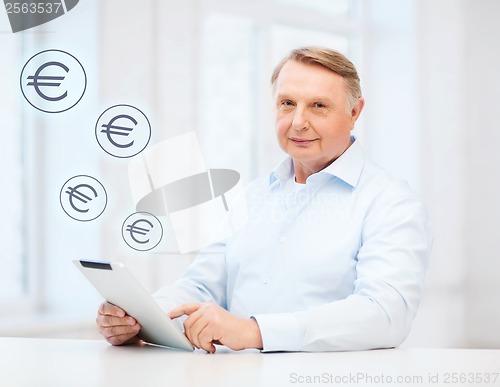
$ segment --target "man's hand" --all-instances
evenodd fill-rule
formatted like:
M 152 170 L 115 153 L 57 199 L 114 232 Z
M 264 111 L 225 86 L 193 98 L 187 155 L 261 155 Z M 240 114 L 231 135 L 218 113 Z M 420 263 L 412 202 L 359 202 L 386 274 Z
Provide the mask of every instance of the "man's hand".
M 234 350 L 240 350 L 248 348 L 262 348 L 262 340 L 260 330 L 256 321 L 252 318 L 248 319 L 240 318 L 233 315 L 219 306 L 213 303 L 193 303 L 183 305 L 170 311 L 168 316 L 173 319 L 181 316 L 185 314 L 189 316 L 184 323 L 185 334 L 194 346 L 204 349 L 210 353 L 215 353 L 215 348 L 214 344 L 222 344 Z
M 141 327 L 134 318 L 126 314 L 124 310 L 114 305 L 104 301 L 99 307 L 96 322 L 102 336 L 110 343 L 114 345 L 131 344 L 140 340 L 136 337 L 141 328 Z

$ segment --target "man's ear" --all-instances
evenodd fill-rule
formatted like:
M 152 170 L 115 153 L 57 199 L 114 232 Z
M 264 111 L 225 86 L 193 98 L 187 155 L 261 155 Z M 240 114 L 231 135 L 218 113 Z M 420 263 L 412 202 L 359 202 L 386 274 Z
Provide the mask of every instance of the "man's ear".
M 363 97 L 359 97 L 357 102 L 354 106 L 351 111 L 351 116 L 353 127 L 354 125 L 354 124 L 359 117 L 364 107 L 365 103 L 365 101 Z
M 351 110 L 351 126 L 354 130 L 354 124 L 358 119 L 365 106 L 365 101 L 363 97 L 359 97 L 358 100 L 354 106 Z

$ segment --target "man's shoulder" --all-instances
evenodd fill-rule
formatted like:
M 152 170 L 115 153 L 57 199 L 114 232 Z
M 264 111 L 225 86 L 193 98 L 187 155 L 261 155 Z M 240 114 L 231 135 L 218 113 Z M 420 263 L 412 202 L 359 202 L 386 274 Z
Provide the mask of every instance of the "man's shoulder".
M 395 199 L 398 198 L 412 198 L 419 201 L 418 196 L 414 190 L 410 186 L 406 180 L 392 175 L 381 167 L 369 160 L 365 160 L 362 173 L 358 185 L 362 190 L 366 190 L 373 193 L 376 196 L 381 196 L 387 198 L 391 197 Z
M 262 174 L 245 184 L 245 189 L 246 193 L 262 192 L 269 191 L 270 187 L 273 185 L 273 181 L 278 180 L 272 177 L 272 173 L 268 173 L 266 174 Z

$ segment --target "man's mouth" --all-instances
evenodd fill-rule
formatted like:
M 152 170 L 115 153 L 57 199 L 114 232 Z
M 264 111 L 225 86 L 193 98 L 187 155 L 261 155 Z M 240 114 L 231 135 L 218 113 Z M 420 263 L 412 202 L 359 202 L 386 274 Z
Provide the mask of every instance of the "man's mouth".
M 289 140 L 298 145 L 306 145 L 315 141 L 319 139 L 315 138 L 317 139 L 308 139 L 302 138 L 290 137 Z

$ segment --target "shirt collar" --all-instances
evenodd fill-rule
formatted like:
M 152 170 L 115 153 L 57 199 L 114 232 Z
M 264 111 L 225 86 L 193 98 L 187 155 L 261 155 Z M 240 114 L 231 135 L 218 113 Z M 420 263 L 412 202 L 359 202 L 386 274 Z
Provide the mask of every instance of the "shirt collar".
M 337 177 L 353 187 L 356 187 L 360 177 L 363 167 L 365 158 L 361 146 L 355 137 L 351 137 L 351 144 L 342 155 L 324 169 L 310 176 L 310 178 L 315 175 L 325 174 Z M 294 175 L 293 161 L 291 157 L 287 157 L 273 169 L 269 176 L 269 184 L 271 184 L 278 179 L 282 182 L 292 178 Z

